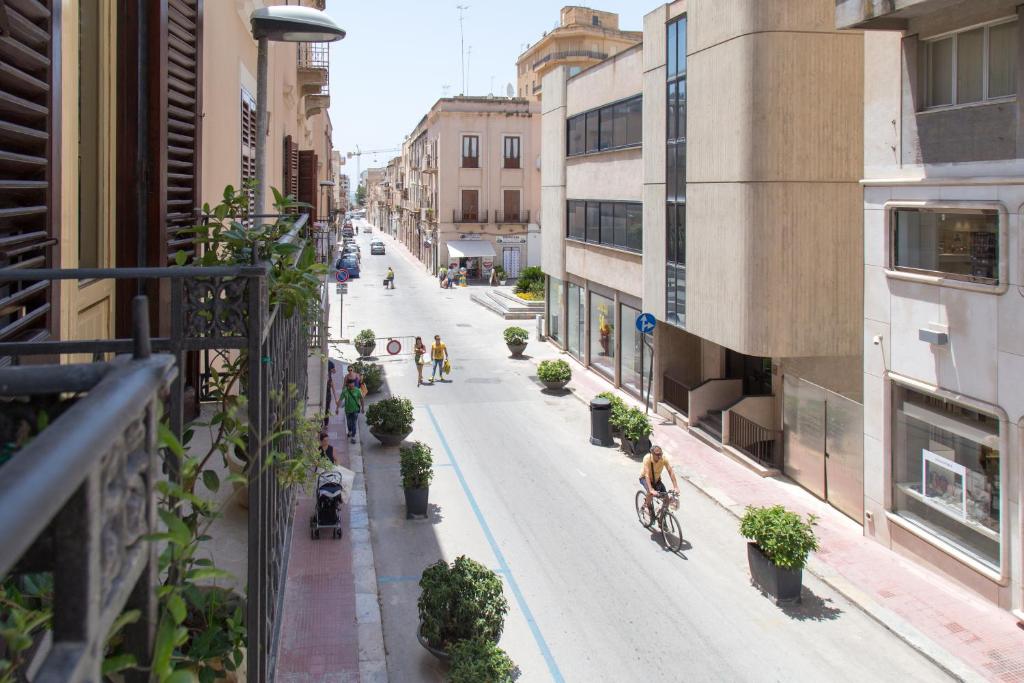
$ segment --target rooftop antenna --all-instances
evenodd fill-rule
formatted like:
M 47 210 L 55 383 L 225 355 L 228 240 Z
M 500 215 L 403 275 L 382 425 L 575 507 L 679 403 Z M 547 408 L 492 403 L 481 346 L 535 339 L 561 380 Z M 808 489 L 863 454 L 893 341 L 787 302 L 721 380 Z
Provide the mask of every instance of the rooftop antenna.
M 466 61 L 466 72 L 468 73 L 470 69 L 470 64 L 472 49 L 472 45 L 467 46 Z M 465 77 L 464 92 L 467 96 L 469 95 L 468 84 L 468 75 Z
M 464 11 L 470 7 L 467 5 L 456 5 L 459 12 L 460 34 L 460 61 L 462 69 L 462 94 L 465 94 L 466 90 L 466 57 L 464 43 L 464 27 L 463 29 Z

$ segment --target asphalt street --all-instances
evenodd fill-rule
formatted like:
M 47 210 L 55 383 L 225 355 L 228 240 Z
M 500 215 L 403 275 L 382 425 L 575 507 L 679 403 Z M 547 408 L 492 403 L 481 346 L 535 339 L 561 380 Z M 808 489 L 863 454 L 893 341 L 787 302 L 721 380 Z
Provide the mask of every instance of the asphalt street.
M 361 434 L 371 529 L 390 681 L 442 681 L 445 669 L 416 642 L 418 578 L 425 565 L 465 553 L 500 572 L 511 608 L 501 644 L 520 667 L 523 681 L 946 681 L 946 674 L 806 571 L 802 604 L 780 608 L 750 585 L 745 546 L 734 517 L 682 480 L 679 516 L 686 541 L 680 553 L 668 553 L 657 538 L 638 524 L 633 507 L 640 465 L 617 449 L 589 445 L 589 408 L 573 395 L 547 395 L 535 378 L 537 359 L 558 356 L 553 346 L 536 340 L 533 322 L 526 360 L 511 359 L 500 333 L 509 323 L 469 300 L 470 289 L 442 290 L 422 266 L 413 265 L 386 236 L 387 254 L 370 256 L 369 235 L 361 234 L 363 276 L 349 284 L 344 303 L 344 337 L 351 339 L 358 330 L 371 327 L 379 337 L 421 335 L 428 344 L 435 333 L 447 343 L 453 364 L 452 381 L 418 388 L 411 355 L 388 356 L 379 343 L 376 353 L 386 372 L 386 392 L 411 398 L 416 406 L 413 439 L 430 444 L 436 459 L 429 520 L 406 521 L 396 449 L 382 449 L 363 427 Z M 380 284 L 388 265 L 396 271 L 396 289 L 387 291 Z M 355 358 L 353 347 L 344 343 L 335 347 L 333 357 Z

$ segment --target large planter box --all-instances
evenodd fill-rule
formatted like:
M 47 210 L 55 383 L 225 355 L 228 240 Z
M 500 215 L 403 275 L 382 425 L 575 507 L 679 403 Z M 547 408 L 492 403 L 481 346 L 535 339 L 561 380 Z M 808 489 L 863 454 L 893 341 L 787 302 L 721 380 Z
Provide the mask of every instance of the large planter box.
M 372 435 L 380 441 L 383 446 L 388 447 L 393 447 L 398 446 L 411 434 L 411 430 L 401 434 L 392 434 L 381 432 L 371 427 L 370 431 Z
M 747 548 L 748 561 L 753 584 L 773 598 L 777 604 L 800 602 L 802 583 L 802 570 L 783 569 L 771 562 L 755 543 L 749 542 Z
M 568 384 L 569 380 L 553 381 L 547 381 L 541 380 L 545 387 L 549 391 L 560 391 L 564 389 L 567 384 Z
M 622 449 L 628 454 L 637 457 L 641 457 L 645 455 L 650 451 L 652 444 L 649 437 L 644 437 L 635 441 L 631 441 L 623 436 L 621 439 Z
M 507 346 L 513 357 L 520 357 L 527 347 L 527 343 L 519 344 L 515 344 L 507 343 Z
M 417 630 L 416 636 L 418 641 L 425 650 L 442 662 L 446 663 L 450 663 L 450 655 L 445 651 L 432 647 L 426 640 L 422 633 L 422 621 L 421 621 Z
M 426 517 L 428 514 L 429 486 L 422 488 L 405 488 L 404 492 L 407 510 L 406 518 L 409 519 L 417 517 Z
M 375 348 L 375 341 L 367 344 L 355 343 L 354 345 L 360 357 L 369 357 L 373 352 Z

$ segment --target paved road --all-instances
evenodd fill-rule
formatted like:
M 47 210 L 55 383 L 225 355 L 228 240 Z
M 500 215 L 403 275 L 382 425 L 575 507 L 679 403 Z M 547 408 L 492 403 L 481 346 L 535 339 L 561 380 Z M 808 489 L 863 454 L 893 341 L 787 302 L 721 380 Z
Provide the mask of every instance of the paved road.
M 618 451 L 589 445 L 587 407 L 573 395 L 547 396 L 535 379 L 535 359 L 557 355 L 552 346 L 531 339 L 526 360 L 511 360 L 499 334 L 508 323 L 470 301 L 468 290 L 439 290 L 436 282 L 389 245 L 386 256 L 369 256 L 369 237 L 362 235 L 364 276 L 350 285 L 345 305 L 347 337 L 368 326 L 382 336 L 441 334 L 452 354 L 453 382 L 417 388 L 411 357 L 384 358 L 388 392 L 411 397 L 417 407 L 413 438 L 427 442 L 434 450 L 436 475 L 430 492 L 431 520 L 405 521 L 396 450 L 382 450 L 364 430 L 363 438 L 371 526 L 391 681 L 442 681 L 443 670 L 415 640 L 417 583 L 422 568 L 439 558 L 467 554 L 501 572 L 512 607 L 501 644 L 523 670 L 522 681 L 783 681 L 945 680 L 942 672 L 812 576 L 806 575 L 803 605 L 781 609 L 750 586 L 743 539 L 732 516 L 684 482 L 680 515 L 687 541 L 679 554 L 669 553 L 637 523 L 632 507 L 640 465 Z M 396 271 L 396 290 L 384 291 L 380 281 L 389 264 Z M 351 346 L 339 350 L 351 359 Z

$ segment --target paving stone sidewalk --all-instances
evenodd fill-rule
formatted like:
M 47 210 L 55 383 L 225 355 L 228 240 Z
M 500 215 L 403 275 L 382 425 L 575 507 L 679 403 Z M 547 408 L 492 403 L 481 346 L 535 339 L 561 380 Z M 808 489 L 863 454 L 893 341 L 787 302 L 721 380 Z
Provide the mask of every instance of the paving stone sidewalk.
M 833 587 L 853 603 L 952 674 L 964 680 L 990 680 L 1005 683 L 1024 682 L 1024 631 L 1012 615 L 994 606 L 955 583 L 864 537 L 860 526 L 787 479 L 763 478 L 687 433 L 685 429 L 656 417 L 652 440 L 661 445 L 672 458 L 675 471 L 738 517 L 747 505 L 781 504 L 801 514 L 813 513 L 819 517 L 816 529 L 822 548 L 813 555 L 807 569 Z M 598 392 L 610 390 L 608 383 L 575 362 L 571 388 L 577 397 L 588 403 Z M 616 392 L 633 405 L 643 406 L 624 393 Z M 684 533 L 687 524 L 684 499 L 682 516 Z

